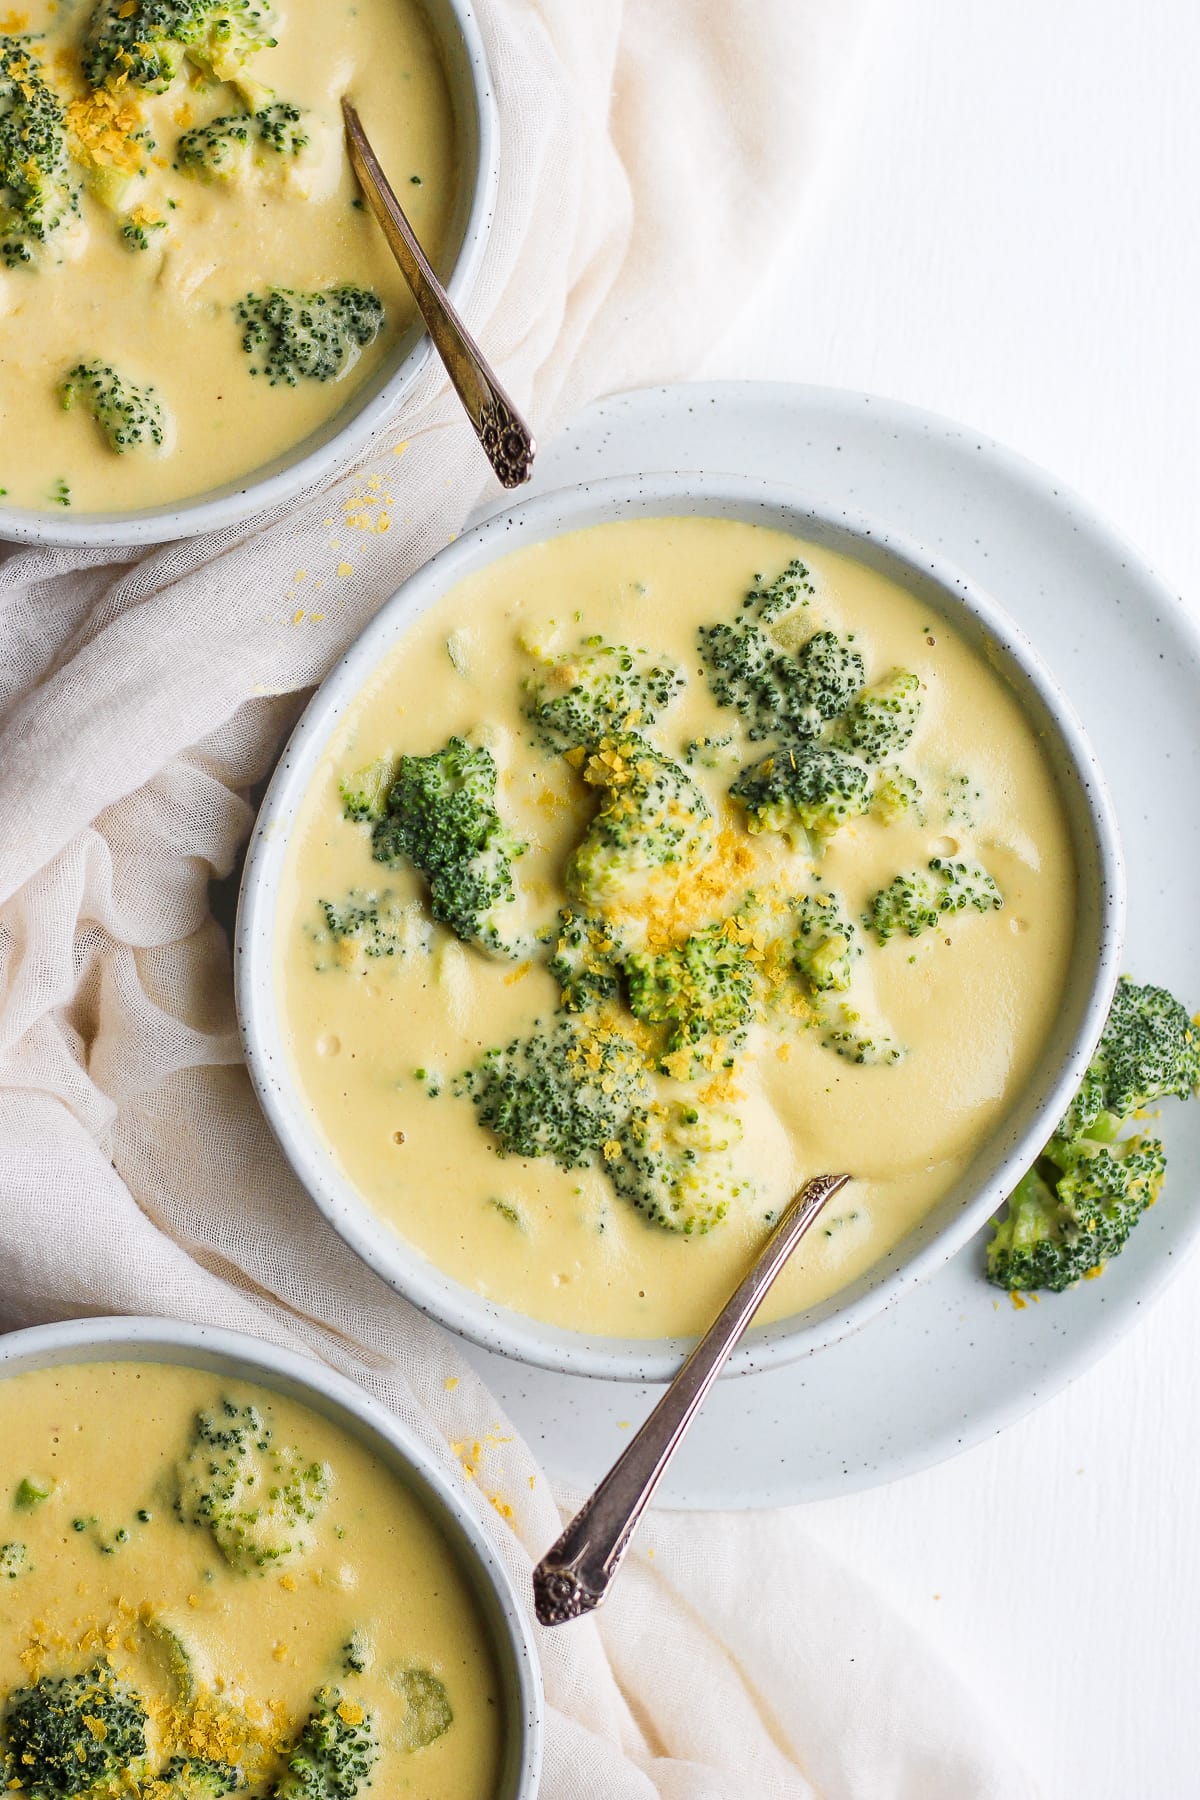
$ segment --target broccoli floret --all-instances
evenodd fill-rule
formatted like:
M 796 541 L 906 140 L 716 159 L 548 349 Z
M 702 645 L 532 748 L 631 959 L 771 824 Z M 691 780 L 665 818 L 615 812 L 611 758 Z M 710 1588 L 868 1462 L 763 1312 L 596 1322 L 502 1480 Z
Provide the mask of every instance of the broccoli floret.
M 127 246 L 132 250 L 145 251 L 150 248 L 153 234 L 166 228 L 166 221 L 135 212 L 121 223 L 121 234 Z
M 754 972 L 739 934 L 721 921 L 689 937 L 684 943 L 658 952 L 631 953 L 625 964 L 630 1009 L 646 1024 L 669 1028 L 660 1063 L 674 1074 L 686 1073 L 670 1061 L 682 1052 L 691 1053 L 701 1068 L 716 1055 L 737 1047 L 744 1039 L 753 1016 L 755 993 Z
M 308 146 L 310 139 L 303 127 L 301 110 L 291 103 L 276 101 L 254 113 L 254 122 L 258 137 L 265 148 L 281 156 L 295 156 Z
M 765 625 L 774 626 L 798 608 L 807 608 L 815 594 L 807 566 L 799 559 L 792 559 L 781 573 L 768 582 L 759 574 L 754 577 L 755 584 L 746 596 L 742 607 Z
M 391 863 L 406 857 L 429 882 L 431 914 L 461 938 L 496 954 L 514 954 L 503 934 L 503 907 L 515 900 L 511 864 L 525 848 L 504 825 L 495 806 L 497 769 L 491 751 L 452 736 L 445 748 L 426 757 L 401 755 L 382 816 L 377 817 L 372 830 L 372 852 L 377 861 Z
M 217 1800 L 240 1791 L 245 1785 L 241 1772 L 234 1766 L 210 1759 L 174 1756 L 151 1783 L 139 1790 L 139 1800 Z
M 152 386 L 140 388 L 105 363 L 96 360 L 76 365 L 61 382 L 59 392 L 64 410 L 70 410 L 77 402 L 89 412 L 115 452 L 122 455 L 132 448 L 161 447 L 165 437 L 165 414 Z
M 408 910 L 394 901 L 390 894 L 364 890 L 351 890 L 343 900 L 336 902 L 325 899 L 317 901 L 324 927 L 314 935 L 331 940 L 336 947 L 332 959 L 333 966 L 352 969 L 361 958 L 375 961 L 405 954 L 411 928 Z
M 727 734 L 719 737 L 707 736 L 689 740 L 685 748 L 684 761 L 689 768 L 698 766 L 709 770 L 728 770 L 736 766 L 737 756 L 732 735 Z
M 266 377 L 270 385 L 296 385 L 300 379 L 328 381 L 340 378 L 355 364 L 362 349 L 372 344 L 384 325 L 384 309 L 377 295 L 367 289 L 343 285 L 309 293 L 271 287 L 262 294 L 247 294 L 232 310 L 243 327 L 242 348 L 253 359 L 249 373 Z
M 391 1681 L 408 1705 L 398 1727 L 397 1738 L 404 1750 L 411 1752 L 424 1748 L 442 1736 L 453 1722 L 453 1713 L 446 1688 L 439 1678 L 425 1668 L 412 1667 L 393 1672 Z
M 51 1479 L 37 1475 L 28 1475 L 21 1480 L 16 1490 L 14 1502 L 19 1509 L 32 1509 L 47 1499 L 54 1491 L 55 1484 Z
M 488 1051 L 480 1063 L 461 1077 L 458 1091 L 471 1096 L 479 1124 L 495 1134 L 502 1154 L 530 1157 L 551 1157 L 566 1169 L 584 1167 L 615 1138 L 634 1108 L 645 1104 L 648 1097 L 643 1061 L 634 1043 L 608 1027 L 585 1027 L 574 1020 L 562 1020 L 554 1027 Z
M 313 1525 L 329 1494 L 330 1472 L 325 1465 L 306 1459 L 292 1448 L 278 1446 L 257 1408 L 226 1399 L 217 1409 L 197 1415 L 192 1448 L 180 1465 L 177 1509 L 185 1522 L 208 1528 L 231 1566 L 243 1572 L 274 1566 L 311 1551 L 314 1540 Z
M 674 1105 L 635 1110 L 618 1135 L 615 1154 L 606 1162 L 606 1171 L 617 1193 L 632 1204 L 651 1224 L 689 1236 L 706 1234 L 726 1217 L 731 1201 L 750 1195 L 753 1185 L 737 1171 L 728 1153 L 740 1134 L 736 1121 L 714 1111 Z
M 617 998 L 620 991 L 620 948 L 606 921 L 593 915 L 582 915 L 565 908 L 560 910 L 550 970 L 560 985 L 562 1007 L 568 1012 L 579 1012 Z
M 872 816 L 884 824 L 892 824 L 905 819 L 918 825 L 924 824 L 924 799 L 921 787 L 913 775 L 898 765 L 887 765 L 877 772 L 869 809 Z
M 706 665 L 710 688 L 718 704 L 734 707 L 746 721 L 749 738 L 756 740 L 780 732 L 810 738 L 819 732 L 824 722 L 840 714 L 865 679 L 861 655 L 826 629 L 816 633 L 793 655 L 783 650 L 749 618 L 744 617 L 735 625 L 718 624 L 699 631 L 699 646 Z
M 146 1752 L 146 1714 L 138 1694 L 99 1662 L 87 1671 L 60 1678 L 44 1677 L 10 1694 L 2 1721 L 6 1743 L 5 1769 L 9 1786 L 35 1800 L 72 1800 L 123 1774 L 139 1769 Z
M 848 820 L 864 812 L 870 800 L 870 774 L 863 764 L 830 746 L 800 742 L 778 749 L 745 771 L 732 784 L 729 794 L 746 808 L 748 829 L 753 833 L 778 831 L 797 848 L 810 850 Z
M 1061 1292 L 1120 1252 L 1143 1211 L 1157 1198 L 1165 1172 L 1165 1155 L 1159 1139 L 1140 1133 L 1122 1136 L 1145 1109 L 1165 1097 L 1188 1098 L 1200 1083 L 1200 1034 L 1182 1005 L 1164 988 L 1137 985 L 1125 976 L 1118 983 L 1102 1037 L 1079 1088 L 1050 1142 L 1009 1198 L 1006 1216 L 997 1222 L 987 1253 L 988 1280 L 1010 1290 L 1043 1288 Z
M 0 1544 L 0 1581 L 16 1579 L 29 1571 L 30 1567 L 26 1544 L 17 1541 Z
M 343 1672 L 347 1674 L 362 1674 L 370 1669 L 374 1661 L 374 1650 L 366 1635 L 356 1628 L 343 1647 L 341 1652 Z
M 1162 987 L 1136 984 L 1125 976 L 1117 984 L 1103 1033 L 1079 1090 L 1059 1128 L 1059 1137 L 1072 1138 L 1084 1132 L 1100 1137 L 1114 1138 L 1132 1117 L 1167 1097 L 1187 1098 L 1200 1084 L 1200 1032 L 1183 1005 Z
M 120 212 L 126 205 L 132 183 L 145 172 L 147 152 L 153 148 L 140 106 L 132 95 L 101 89 L 77 97 L 67 106 L 65 116 L 68 152 L 82 170 L 84 183 L 90 195 L 111 212 Z
M 1070 1146 L 1062 1140 L 1042 1155 L 1009 1197 L 1007 1213 L 995 1226 L 987 1251 L 987 1279 L 1008 1291 L 1045 1289 L 1058 1292 L 1068 1288 L 1120 1252 L 1143 1211 L 1157 1198 L 1166 1168 L 1162 1145 L 1153 1137 L 1139 1136 L 1086 1150 L 1083 1138 Z M 1067 1171 L 1057 1159 L 1060 1155 L 1072 1165 Z
M 591 753 L 570 752 L 585 782 L 601 791 L 604 799 L 585 836 L 570 857 L 565 873 L 566 890 L 587 910 L 604 910 L 609 904 L 624 905 L 636 899 L 647 878 L 666 868 L 677 873 L 706 856 L 712 842 L 712 815 L 705 798 L 683 769 L 640 737 L 632 735 L 619 741 L 603 739 Z
M 92 16 L 81 59 L 84 74 L 91 87 L 118 90 L 128 87 L 153 93 L 165 92 L 172 86 L 185 56 L 198 68 L 222 81 L 239 82 L 246 62 L 255 51 L 275 45 L 269 8 L 260 0 L 103 0 Z
M 186 174 L 207 181 L 229 181 L 244 175 L 253 150 L 257 146 L 280 156 L 296 156 L 310 141 L 300 124 L 300 110 L 289 103 L 276 102 L 259 112 L 224 115 L 182 134 L 177 142 L 175 154 L 176 166 Z
M 344 818 L 354 822 L 377 821 L 383 817 L 387 809 L 388 796 L 397 774 L 397 761 L 390 756 L 381 758 L 350 776 L 342 778 L 339 783 L 339 793 L 342 801 Z
M 0 264 L 11 268 L 31 263 L 57 231 L 78 211 L 78 198 L 71 183 L 66 144 L 64 111 L 25 40 L 0 34 Z
M 919 677 L 910 672 L 897 670 L 880 683 L 862 689 L 834 728 L 834 740 L 869 763 L 880 763 L 899 754 L 910 741 L 919 719 L 921 706 Z
M 859 953 L 854 926 L 844 914 L 836 898 L 830 894 L 816 893 L 803 896 L 796 909 L 792 956 L 795 967 L 815 991 L 844 991 L 850 985 L 852 960 Z
M 833 1006 L 826 1005 L 821 1008 L 822 1043 L 849 1062 L 866 1066 L 891 1066 L 903 1059 L 906 1051 L 878 1024 L 864 1018 L 860 1011 L 844 1000 Z
M 914 938 L 928 928 L 938 925 L 944 915 L 971 909 L 983 913 L 1001 908 L 1004 900 L 993 878 L 979 864 L 938 858 L 929 860 L 929 876 L 918 873 L 897 875 L 890 884 L 875 894 L 863 921 L 882 944 L 898 932 Z
M 343 1698 L 337 1688 L 322 1689 L 316 1696 L 313 1709 L 299 1739 L 287 1759 L 287 1771 L 272 1788 L 272 1800 L 353 1800 L 370 1782 L 371 1773 L 379 1754 L 371 1716 L 359 1705 Z
M 581 746 L 589 749 L 602 740 L 651 726 L 681 689 L 685 681 L 679 670 L 665 661 L 653 659 L 647 651 L 611 645 L 596 636 L 586 639 L 575 653 L 553 660 L 539 657 L 539 670 L 526 679 L 524 710 L 548 749 L 562 753 Z

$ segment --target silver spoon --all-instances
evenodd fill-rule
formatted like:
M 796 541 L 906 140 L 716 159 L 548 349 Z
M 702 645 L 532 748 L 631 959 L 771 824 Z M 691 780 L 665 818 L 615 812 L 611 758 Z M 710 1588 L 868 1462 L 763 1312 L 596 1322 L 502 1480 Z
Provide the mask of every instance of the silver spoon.
M 350 160 L 365 197 L 409 285 L 430 336 L 500 483 L 507 489 L 519 486 L 530 478 L 536 447 L 535 439 L 488 364 L 433 271 L 408 220 L 369 143 L 354 105 L 344 97 L 342 103 Z
M 584 1615 L 602 1604 L 626 1553 L 634 1531 L 674 1453 L 729 1356 L 782 1267 L 828 1201 L 851 1178 L 846 1174 L 814 1176 L 788 1203 L 751 1268 L 685 1362 L 663 1396 L 615 1464 L 533 1572 L 535 1611 L 541 1625 L 553 1626 Z

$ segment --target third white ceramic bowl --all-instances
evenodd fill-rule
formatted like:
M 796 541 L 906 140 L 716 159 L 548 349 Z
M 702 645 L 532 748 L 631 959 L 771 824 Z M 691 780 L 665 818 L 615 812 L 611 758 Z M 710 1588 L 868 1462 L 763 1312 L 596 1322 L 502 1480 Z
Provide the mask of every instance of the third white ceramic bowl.
M 297 1175 L 336 1230 L 379 1275 L 423 1310 L 482 1346 L 543 1367 L 613 1379 L 668 1381 L 691 1346 L 681 1339 L 625 1340 L 560 1329 L 498 1305 L 443 1273 L 385 1223 L 359 1195 L 330 1154 L 297 1086 L 287 1051 L 276 991 L 275 928 L 280 887 L 292 823 L 330 738 L 367 681 L 417 618 L 467 575 L 525 545 L 610 520 L 700 514 L 766 525 L 851 555 L 892 577 L 948 619 L 1011 685 L 1048 750 L 1068 820 L 1077 871 L 1078 905 L 1066 997 L 1030 1083 L 954 1188 L 923 1222 L 861 1277 L 827 1300 L 795 1316 L 752 1329 L 729 1361 L 730 1374 L 780 1365 L 843 1337 L 943 1264 L 982 1226 L 1049 1137 L 1077 1085 L 1099 1038 L 1118 973 L 1124 922 L 1124 878 L 1114 814 L 1099 767 L 1072 708 L 1024 634 L 977 587 L 937 556 L 888 529 L 883 521 L 812 503 L 788 489 L 734 475 L 660 475 L 588 484 L 546 495 L 490 520 L 449 547 L 409 580 L 344 656 L 310 703 L 281 758 L 259 814 L 243 877 L 236 938 L 235 976 L 239 1017 L 249 1069 L 265 1113 Z
M 159 1318 L 85 1318 L 31 1328 L 0 1336 L 0 1380 L 37 1370 L 77 1364 L 126 1362 L 180 1365 L 269 1388 L 305 1405 L 359 1438 L 389 1468 L 437 1525 L 469 1585 L 487 1630 L 500 1679 L 504 1721 L 503 1763 L 495 1800 L 535 1800 L 539 1785 L 543 1729 L 543 1700 L 539 1665 L 527 1617 L 489 1540 L 457 1493 L 453 1481 L 406 1426 L 362 1389 L 318 1362 L 241 1333 Z M 138 1422 L 129 1420 L 131 1437 Z
M 191 499 L 148 508 L 74 515 L 0 506 L 0 539 L 63 546 L 116 547 L 163 543 L 222 528 L 278 506 L 315 487 L 363 452 L 386 425 L 435 353 L 418 319 L 372 378 L 351 393 L 342 409 L 314 433 L 268 464 Z M 460 168 L 458 195 L 446 238 L 444 286 L 457 309 L 470 321 L 470 299 L 479 272 L 495 207 L 499 172 L 499 132 L 497 112 L 484 43 L 469 0 L 421 0 L 446 71 L 456 127 Z

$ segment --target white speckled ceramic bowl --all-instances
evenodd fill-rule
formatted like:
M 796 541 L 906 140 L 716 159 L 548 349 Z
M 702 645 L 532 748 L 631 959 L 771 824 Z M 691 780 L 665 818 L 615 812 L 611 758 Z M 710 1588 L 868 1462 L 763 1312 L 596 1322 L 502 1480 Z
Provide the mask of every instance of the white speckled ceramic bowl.
M 359 1387 L 318 1362 L 239 1333 L 164 1319 L 115 1317 L 82 1319 L 36 1327 L 0 1337 L 0 1381 L 25 1372 L 68 1365 L 127 1362 L 181 1365 L 256 1384 L 300 1402 L 353 1434 L 388 1466 L 439 1527 L 472 1592 L 489 1635 L 503 1697 L 505 1732 L 502 1775 L 494 1800 L 535 1800 L 540 1780 L 544 1707 L 539 1662 L 526 1616 L 488 1538 L 463 1503 L 451 1481 L 409 1428 Z
M 321 428 L 266 465 L 186 501 L 129 511 L 67 514 L 0 506 L 0 540 L 67 546 L 118 547 L 169 542 L 230 525 L 277 506 L 318 484 L 365 451 L 435 354 L 422 325 L 417 320 L 374 376 L 353 392 L 342 409 Z M 447 72 L 458 137 L 462 174 L 447 240 L 445 287 L 458 310 L 470 321 L 470 299 L 480 268 L 495 207 L 499 164 L 498 120 L 486 53 L 470 0 L 421 0 Z
M 836 1295 L 790 1318 L 751 1329 L 729 1364 L 731 1374 L 778 1366 L 845 1336 L 936 1270 L 979 1229 L 1045 1143 L 1081 1077 L 1103 1027 L 1119 967 L 1124 919 L 1124 875 L 1113 811 L 1098 764 L 1069 703 L 1025 636 L 976 586 L 937 556 L 887 528 L 885 522 L 813 503 L 785 488 L 734 476 L 665 475 L 591 483 L 541 497 L 493 518 L 443 551 L 392 598 L 327 678 L 293 732 L 264 800 L 247 857 L 238 915 L 235 974 L 239 1015 L 249 1069 L 264 1110 L 298 1176 L 338 1232 L 386 1281 L 425 1311 L 486 1348 L 559 1371 L 635 1381 L 668 1381 L 691 1346 L 680 1339 L 624 1340 L 555 1328 L 488 1300 L 438 1269 L 371 1210 L 336 1164 L 298 1089 L 287 1053 L 276 991 L 275 932 L 277 901 L 292 822 L 327 744 L 360 690 L 416 618 L 465 577 L 517 547 L 613 519 L 701 514 L 768 525 L 847 553 L 891 576 L 945 617 L 1007 680 L 1047 745 L 1070 827 L 1078 877 L 1078 917 L 1065 1002 L 1029 1085 L 953 1190 L 925 1220 L 872 1268 Z

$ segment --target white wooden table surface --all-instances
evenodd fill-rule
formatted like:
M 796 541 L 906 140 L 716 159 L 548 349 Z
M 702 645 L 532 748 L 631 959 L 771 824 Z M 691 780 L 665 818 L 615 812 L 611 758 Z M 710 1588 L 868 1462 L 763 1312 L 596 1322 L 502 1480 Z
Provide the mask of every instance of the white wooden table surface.
M 970 422 L 1057 472 L 1110 515 L 1178 589 L 1200 607 L 1200 111 L 1196 101 L 1200 6 L 1181 0 L 883 0 L 867 50 L 863 81 L 793 253 L 710 358 L 702 374 L 802 380 L 881 392 Z M 862 1495 L 806 1508 L 804 1524 L 888 1593 L 992 1705 L 1004 1731 L 1054 1800 L 1191 1800 L 1200 1787 L 1200 1266 L 1194 1260 L 1142 1325 L 1084 1378 L 1002 1437 L 935 1470 Z

